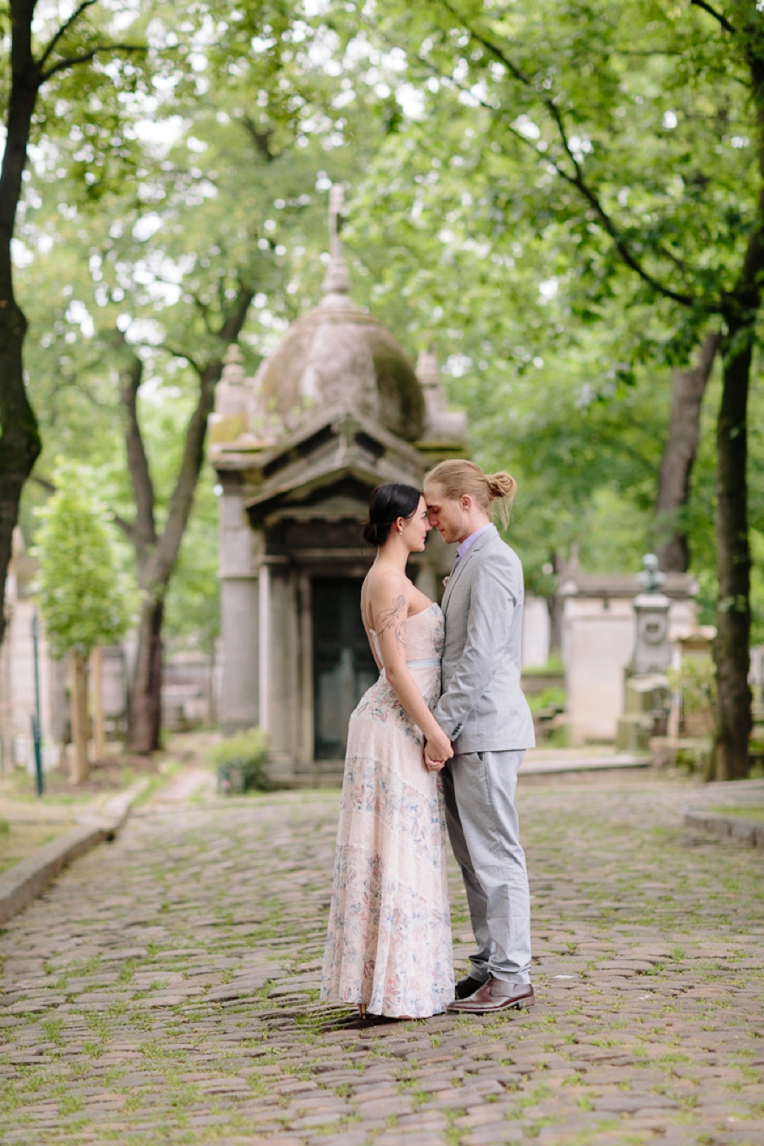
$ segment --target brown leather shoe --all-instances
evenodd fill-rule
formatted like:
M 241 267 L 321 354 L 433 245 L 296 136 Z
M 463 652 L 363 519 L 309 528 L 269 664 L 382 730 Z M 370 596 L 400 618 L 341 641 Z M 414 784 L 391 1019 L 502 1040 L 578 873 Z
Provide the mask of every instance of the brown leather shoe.
M 456 999 L 461 1000 L 472 996 L 484 984 L 484 980 L 478 980 L 471 976 L 466 976 L 456 983 L 455 988 Z
M 512 1008 L 523 1008 L 532 1006 L 536 1002 L 532 984 L 517 984 L 498 979 L 490 974 L 488 980 L 470 997 L 456 1000 L 448 1005 L 447 1012 L 452 1013 L 483 1014 L 496 1012 Z

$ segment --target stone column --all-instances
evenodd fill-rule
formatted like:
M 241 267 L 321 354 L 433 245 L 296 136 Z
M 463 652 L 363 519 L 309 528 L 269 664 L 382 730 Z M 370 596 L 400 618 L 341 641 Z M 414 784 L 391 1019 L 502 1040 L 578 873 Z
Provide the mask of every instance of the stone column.
M 657 592 L 640 593 L 634 600 L 633 605 L 636 622 L 635 642 L 631 660 L 627 667 L 627 675 L 638 675 L 664 673 L 671 663 L 672 650 L 669 635 L 669 618 L 670 600 L 662 594 Z
M 304 771 L 312 767 L 314 758 L 314 701 L 312 605 L 311 599 L 312 587 L 310 576 L 303 571 L 300 575 L 299 584 L 300 704 L 300 719 L 299 762 Z
M 221 723 L 224 736 L 260 723 L 259 585 L 256 564 L 263 539 L 251 529 L 244 508 L 244 497 L 239 487 L 224 490 L 220 506 L 220 536 L 221 620 L 223 655 L 223 684 L 221 702 Z

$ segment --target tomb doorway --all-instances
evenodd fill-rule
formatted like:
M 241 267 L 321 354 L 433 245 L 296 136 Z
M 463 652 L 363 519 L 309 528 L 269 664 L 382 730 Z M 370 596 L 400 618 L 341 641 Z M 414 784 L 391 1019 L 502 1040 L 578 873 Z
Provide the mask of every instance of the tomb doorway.
M 349 717 L 362 695 L 377 680 L 378 672 L 361 619 L 361 578 L 321 578 L 312 580 L 312 624 L 313 634 L 315 760 L 344 760 Z

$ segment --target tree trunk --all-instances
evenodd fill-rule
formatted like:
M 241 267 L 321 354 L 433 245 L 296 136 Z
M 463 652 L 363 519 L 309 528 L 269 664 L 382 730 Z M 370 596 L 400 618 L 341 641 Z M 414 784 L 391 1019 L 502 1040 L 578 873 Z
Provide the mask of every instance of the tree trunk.
M 17 523 L 21 491 L 39 453 L 41 446 L 36 418 L 27 397 L 23 373 L 22 351 L 26 328 L 26 320 L 15 299 L 11 247 L 26 158 L 31 122 L 41 78 L 32 55 L 30 28 L 35 5 L 28 0 L 25 4 L 12 4 L 11 82 L 8 105 L 5 145 L 0 173 L 0 643 L 4 635 L 5 623 L 4 595 L 7 571 L 11 556 L 13 531 Z
M 132 751 L 146 756 L 160 747 L 162 704 L 162 628 L 164 608 L 164 596 L 157 601 L 145 600 L 142 608 L 139 627 L 138 650 L 130 701 L 128 742 Z
M 723 780 L 744 778 L 749 772 L 749 738 L 752 725 L 750 688 L 748 682 L 750 626 L 750 555 L 748 535 L 747 488 L 747 410 L 753 334 L 751 325 L 730 324 L 724 342 L 725 354 L 722 397 L 717 422 L 717 491 L 716 528 L 719 591 L 715 648 L 718 702 L 718 739 L 716 747 L 716 779 Z
M 92 651 L 93 701 L 93 733 L 95 757 L 99 761 L 105 758 L 107 752 L 105 730 L 105 721 L 103 697 L 103 656 L 101 647 L 96 647 Z
M 32 32 L 38 0 L 12 0 L 4 9 L 4 36 L 10 35 L 10 83 L 4 78 L 4 100 L 7 110 L 3 156 L 0 168 L 0 644 L 5 630 L 4 598 L 7 570 L 11 555 L 12 535 L 17 521 L 22 488 L 32 469 L 41 448 L 37 420 L 27 397 L 23 373 L 22 349 L 26 330 L 25 318 L 15 299 L 11 250 L 32 122 L 35 113 L 40 88 L 55 73 L 85 64 L 108 49 L 104 44 L 69 58 L 59 55 L 58 50 L 66 34 L 89 7 L 89 3 L 81 3 L 52 35 L 39 59 L 35 59 Z M 134 46 L 121 45 L 128 51 Z
M 71 705 L 73 756 L 71 763 L 70 779 L 74 783 L 82 782 L 88 778 L 89 772 L 88 750 L 89 730 L 88 699 L 88 653 L 74 652 L 71 655 Z
M 760 56 L 762 17 L 757 13 L 751 16 L 757 26 L 746 46 L 751 75 L 751 88 L 756 111 L 759 182 L 756 225 L 749 232 L 742 268 L 734 290 L 723 297 L 723 316 L 727 324 L 722 343 L 723 361 L 723 388 L 717 423 L 717 504 L 715 518 L 719 591 L 717 606 L 717 634 L 714 651 L 717 685 L 717 742 L 715 748 L 716 778 L 722 780 L 746 778 L 750 770 L 749 743 L 752 724 L 752 697 L 748 682 L 751 621 L 750 588 L 750 552 L 748 530 L 747 451 L 747 411 L 751 369 L 764 272 L 764 57 Z
M 669 429 L 663 453 L 656 506 L 656 551 L 662 571 L 686 572 L 689 567 L 690 556 L 687 532 L 684 517 L 689 497 L 691 475 L 699 444 L 701 406 L 721 336 L 713 331 L 706 336 L 696 365 L 686 369 L 675 369 L 672 378 L 672 403 Z
M 557 579 L 557 586 L 555 592 L 546 599 L 549 616 L 550 631 L 549 650 L 550 657 L 561 654 L 562 650 L 562 629 L 564 602 L 560 592 L 565 568 L 565 561 L 560 551 L 555 550 L 552 555 L 551 563 Z
M 12 292 L 3 292 L 0 286 L 0 644 L 3 638 L 5 627 L 5 584 L 12 551 L 13 532 L 18 521 L 19 506 L 23 486 L 33 467 L 41 447 L 36 418 L 27 398 L 23 373 L 22 350 L 26 322 L 22 313 L 13 299 Z M 0 284 L 4 277 L 0 271 Z
M 186 427 L 184 451 L 171 499 L 164 529 L 161 535 L 156 531 L 154 508 L 154 490 L 137 412 L 137 399 L 142 377 L 142 365 L 138 356 L 122 343 L 124 355 L 120 390 L 127 455 L 137 514 L 133 523 L 120 523 L 135 547 L 143 602 L 139 632 L 138 648 L 128 721 L 128 744 L 132 751 L 146 755 L 159 747 L 161 726 L 162 648 L 161 635 L 166 591 L 176 563 L 192 507 L 204 456 L 207 421 L 213 408 L 215 388 L 223 369 L 222 355 L 241 332 L 254 292 L 243 284 L 217 334 L 221 344 L 221 354 L 197 369 L 199 380 L 198 402 Z

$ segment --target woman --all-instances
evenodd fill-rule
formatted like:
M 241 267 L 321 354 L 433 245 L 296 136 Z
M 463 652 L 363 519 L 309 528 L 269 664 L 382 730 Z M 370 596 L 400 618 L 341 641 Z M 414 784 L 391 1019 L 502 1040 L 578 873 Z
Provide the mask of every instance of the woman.
M 444 811 L 436 773 L 425 768 L 421 751 L 426 738 L 433 759 L 452 757 L 451 744 L 430 712 L 440 695 L 440 659 L 445 636 L 441 609 L 417 589 L 405 573 L 409 554 L 422 551 L 431 527 L 423 496 L 415 488 L 392 482 L 373 491 L 364 537 L 378 552 L 364 583 L 361 602 L 363 621 L 381 676 L 367 692 L 350 718 L 335 867 L 321 997 L 357 1005 L 360 1013 L 421 1019 L 443 1011 L 455 994 L 446 876 Z

